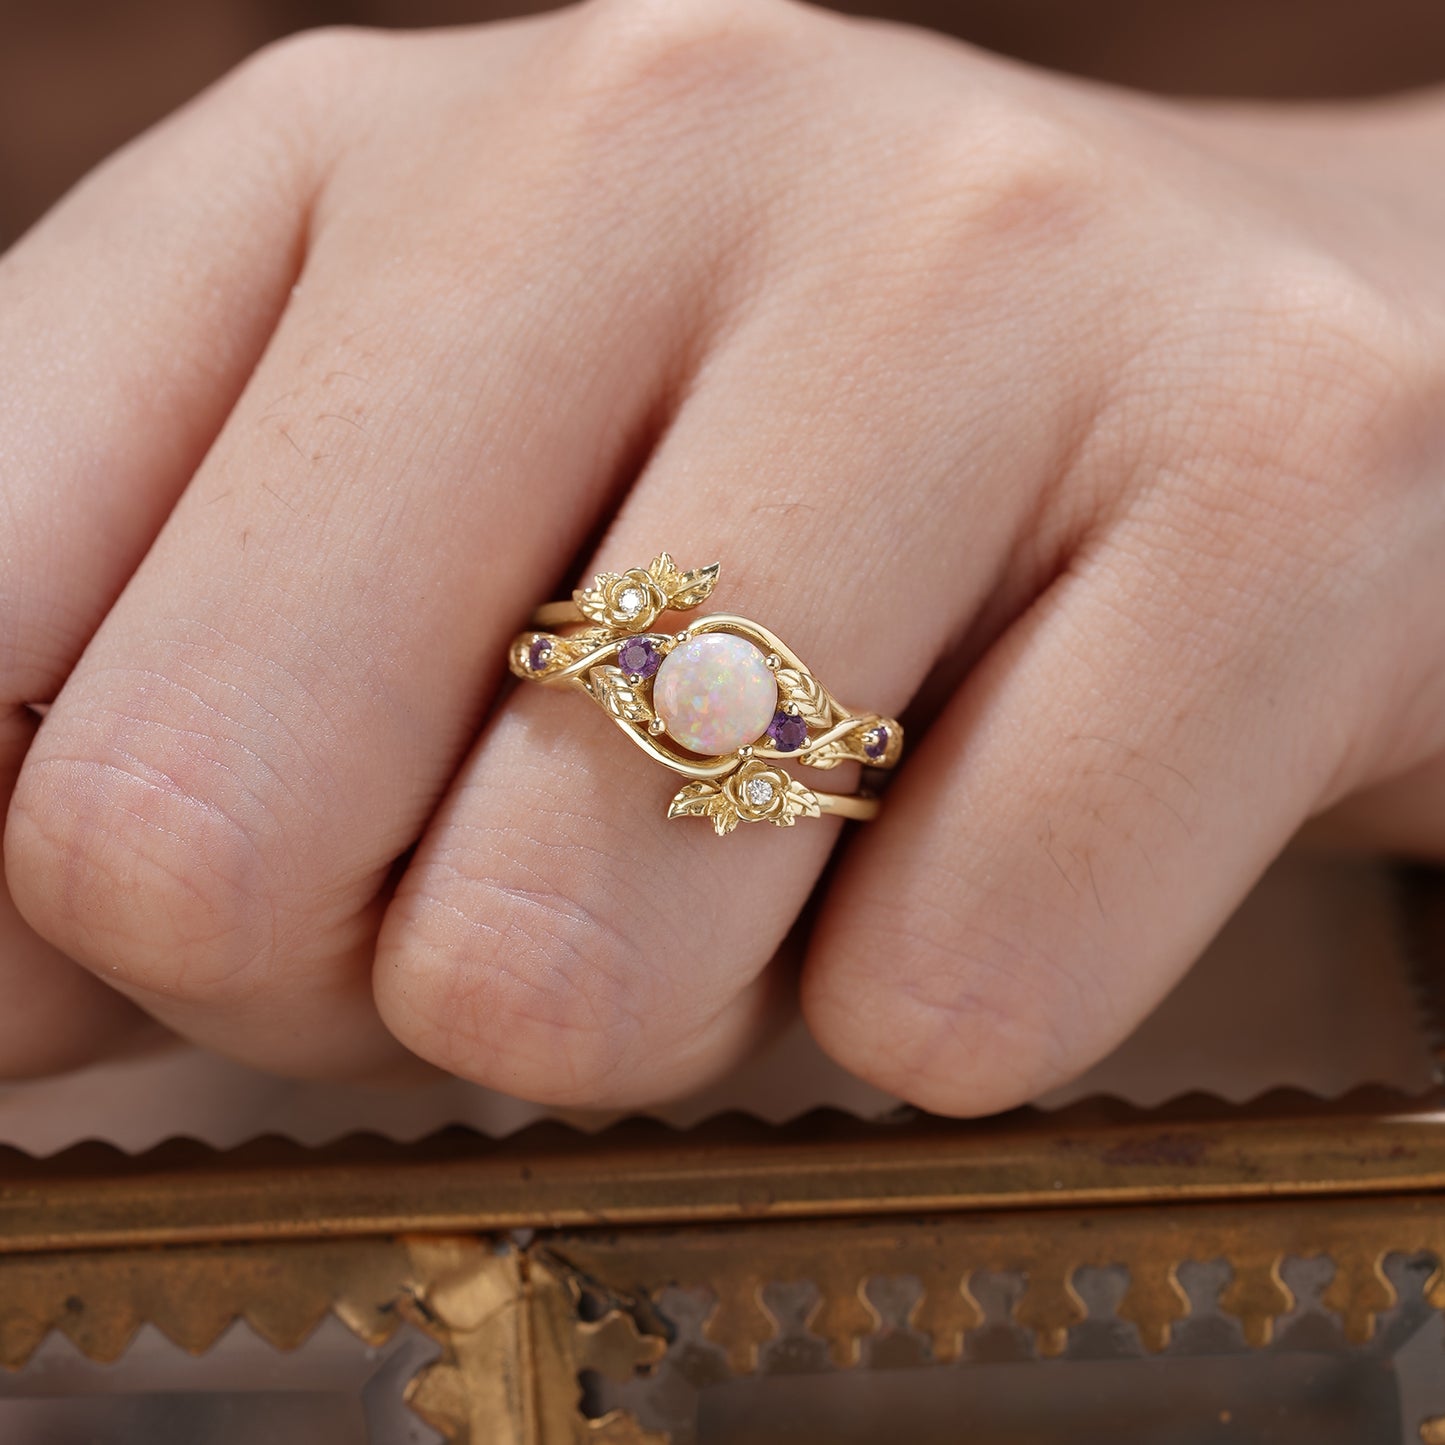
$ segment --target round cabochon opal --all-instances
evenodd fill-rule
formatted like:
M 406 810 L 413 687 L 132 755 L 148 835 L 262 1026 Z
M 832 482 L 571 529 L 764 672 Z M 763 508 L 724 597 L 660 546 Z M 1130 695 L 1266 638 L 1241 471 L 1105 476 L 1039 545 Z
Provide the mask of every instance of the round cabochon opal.
M 674 647 L 662 662 L 654 682 L 653 707 L 669 735 L 681 746 L 700 755 L 719 756 L 756 741 L 766 730 L 777 708 L 777 683 L 761 651 L 746 639 L 723 632 L 704 633 Z

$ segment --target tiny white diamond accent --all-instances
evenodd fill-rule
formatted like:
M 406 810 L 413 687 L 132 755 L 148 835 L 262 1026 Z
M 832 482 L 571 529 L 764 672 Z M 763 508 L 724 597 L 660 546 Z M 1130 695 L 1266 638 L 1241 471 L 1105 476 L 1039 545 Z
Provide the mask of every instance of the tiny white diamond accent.
M 622 615 L 629 618 L 635 616 L 641 612 L 646 600 L 643 591 L 636 587 L 630 587 L 623 590 L 618 599 L 618 609 Z
M 772 782 L 765 778 L 755 778 L 748 781 L 745 785 L 745 790 L 748 801 L 755 807 L 761 807 L 767 804 L 774 796 L 774 787 Z

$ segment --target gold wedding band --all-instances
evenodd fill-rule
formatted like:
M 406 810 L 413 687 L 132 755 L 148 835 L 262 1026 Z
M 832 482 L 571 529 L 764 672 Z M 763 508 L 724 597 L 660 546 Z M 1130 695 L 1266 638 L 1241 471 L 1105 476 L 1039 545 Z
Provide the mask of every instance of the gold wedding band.
M 521 679 L 579 689 L 599 704 L 633 742 L 656 760 L 689 780 L 672 798 L 667 817 L 708 816 L 721 836 L 745 821 L 790 826 L 799 818 L 828 814 L 865 821 L 876 815 L 880 800 L 868 791 L 842 794 L 812 790 L 781 766 L 783 759 L 826 770 L 852 761 L 874 769 L 894 767 L 902 751 L 903 733 L 896 719 L 844 708 L 772 631 L 739 615 L 703 615 L 673 634 L 654 630 L 661 613 L 692 611 L 711 595 L 719 575 L 719 563 L 682 573 L 664 552 L 647 567 L 597 575 L 594 586 L 536 609 L 530 630 L 517 635 L 509 649 L 509 667 Z M 557 631 L 571 624 L 588 624 L 579 630 Z

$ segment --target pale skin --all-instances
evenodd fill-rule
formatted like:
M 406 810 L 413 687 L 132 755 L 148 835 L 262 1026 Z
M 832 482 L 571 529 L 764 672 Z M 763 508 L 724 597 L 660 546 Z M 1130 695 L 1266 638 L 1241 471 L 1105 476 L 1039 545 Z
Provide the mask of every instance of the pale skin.
M 0 949 L 0 1074 L 24 1078 L 147 1046 L 160 1026 L 262 1068 L 299 1076 L 389 1077 L 417 1060 L 546 1104 L 629 1108 L 684 1094 L 736 1066 L 797 998 L 819 1043 L 848 1069 L 926 1108 L 966 1115 L 1016 1105 L 1101 1058 L 1161 997 L 1297 830 L 1439 860 L 1445 843 L 1445 103 L 1433 97 L 1297 110 L 1184 106 L 1030 72 L 933 35 L 768 0 L 595 0 L 541 19 L 435 34 L 315 33 L 266 52 L 88 178 L 0 262 L 0 783 L 9 795 Z M 743 826 L 727 838 L 664 813 L 676 782 L 575 695 L 504 686 L 507 644 L 535 604 L 669 550 L 683 568 L 723 563 L 715 605 L 771 626 L 848 705 L 909 718 L 910 745 L 878 822 Z M 769 963 L 837 847 L 801 974 Z

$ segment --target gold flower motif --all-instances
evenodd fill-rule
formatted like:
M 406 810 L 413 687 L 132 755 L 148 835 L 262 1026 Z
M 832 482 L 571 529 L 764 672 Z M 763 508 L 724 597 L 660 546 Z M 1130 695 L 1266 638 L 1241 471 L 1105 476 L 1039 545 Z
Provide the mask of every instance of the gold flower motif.
M 744 821 L 777 821 L 786 808 L 791 779 L 785 770 L 756 758 L 749 758 L 723 782 L 722 790 Z
M 574 590 L 573 599 L 581 612 L 592 621 L 634 633 L 649 629 L 660 613 L 667 610 L 689 610 L 699 605 L 713 590 L 719 570 L 718 563 L 680 573 L 669 554 L 664 551 L 646 569 L 634 568 L 620 574 L 607 572 L 596 575 L 593 588 Z
M 634 568 L 621 574 L 609 573 L 598 574 L 593 588 L 575 591 L 574 600 L 583 614 L 593 621 L 634 632 L 645 630 L 667 606 L 668 597 L 646 569 Z
M 755 757 L 747 759 L 721 784 L 703 780 L 688 783 L 674 796 L 667 817 L 692 816 L 711 817 L 718 836 L 731 832 L 739 822 L 770 822 L 778 826 L 792 826 L 799 816 L 818 817 L 820 809 L 816 795 L 802 783 L 792 779 L 785 770 Z

